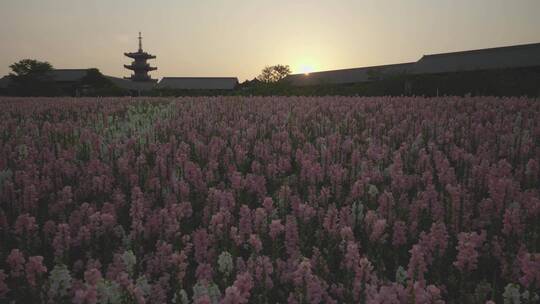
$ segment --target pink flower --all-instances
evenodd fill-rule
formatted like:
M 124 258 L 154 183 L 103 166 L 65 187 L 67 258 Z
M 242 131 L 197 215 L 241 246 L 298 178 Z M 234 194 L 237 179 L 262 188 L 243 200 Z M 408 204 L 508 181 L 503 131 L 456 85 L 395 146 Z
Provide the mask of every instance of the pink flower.
M 523 234 L 524 226 L 521 222 L 521 214 L 520 216 L 521 211 L 519 207 L 511 207 L 507 209 L 504 214 L 503 226 L 502 232 L 508 236 L 515 235 L 519 235 Z
M 428 269 L 428 266 L 426 261 L 426 257 L 425 248 L 418 244 L 415 244 L 410 251 L 411 256 L 409 260 L 408 269 L 408 277 L 413 280 L 423 282 L 424 280 L 424 276 Z
M 345 270 L 355 272 L 357 268 L 359 265 L 360 258 L 360 254 L 358 246 L 354 241 L 349 241 L 347 244 L 344 261 Z
M 398 247 L 407 243 L 407 227 L 403 221 L 397 221 L 394 223 L 393 230 L 392 245 L 397 248 Z
M 415 303 L 422 304 L 442 304 L 446 303 L 441 299 L 441 293 L 440 289 L 433 285 L 425 286 L 419 282 L 414 282 L 414 295 Z
M 292 276 L 292 280 L 295 287 L 301 288 L 305 288 L 307 297 L 307 303 L 321 303 L 325 292 L 326 287 L 323 283 L 312 271 L 312 266 L 309 260 L 306 259 L 301 262 L 293 273 Z
M 202 263 L 206 261 L 208 258 L 208 247 L 210 246 L 210 242 L 208 233 L 207 233 L 206 229 L 200 229 L 194 232 L 193 233 L 193 241 L 195 252 L 195 258 L 198 263 Z
M 26 276 L 28 282 L 31 287 L 36 287 L 37 284 L 36 280 L 40 275 L 47 272 L 47 268 L 42 264 L 43 260 L 43 256 L 33 256 L 29 257 L 28 261 L 25 266 Z
M 483 231 L 479 234 L 475 232 L 467 233 L 463 232 L 458 235 L 458 246 L 455 247 L 458 251 L 457 260 L 453 263 L 460 271 L 464 272 L 468 272 L 472 271 L 476 269 L 479 255 L 478 250 L 483 244 L 486 238 L 486 233 L 487 232 Z
M 281 220 L 277 219 L 278 220 L 272 220 L 271 224 L 269 226 L 269 234 L 272 240 L 275 241 L 278 236 L 279 235 L 284 231 L 284 227 L 281 223 Z
M 213 272 L 212 265 L 204 263 L 203 264 L 199 264 L 196 270 L 196 277 L 198 281 L 212 282 Z
M 101 273 L 98 269 L 94 268 L 93 268 L 89 270 L 88 270 L 84 273 L 84 277 L 87 284 L 95 286 L 99 281 L 102 277 Z
M 239 215 L 239 224 L 238 226 L 239 230 L 239 234 L 242 240 L 245 241 L 251 235 L 252 231 L 252 222 L 251 211 L 248 206 L 244 205 L 243 204 L 240 208 Z
M 248 303 L 250 295 L 250 292 L 253 287 L 253 281 L 249 273 L 246 272 L 238 275 L 233 285 L 226 289 L 224 299 L 223 297 L 222 303 L 231 304 L 241 304 Z
M 20 277 L 23 275 L 24 265 L 26 261 L 25 260 L 23 253 L 18 249 L 12 249 L 11 253 L 7 257 L 6 261 L 9 266 L 11 270 L 10 275 L 15 278 Z
M 250 239 L 249 237 L 249 242 L 252 247 L 256 253 L 259 253 L 262 249 L 262 243 L 259 237 L 255 234 L 251 234 Z
M 263 201 L 263 207 L 269 215 L 270 214 L 271 214 L 273 210 L 273 202 L 272 198 L 268 197 L 265 197 Z
M 19 215 L 15 223 L 15 231 L 17 235 L 21 236 L 25 235 L 23 234 L 29 235 L 33 234 L 37 229 L 36 221 L 34 217 L 30 216 L 28 213 L 24 213 L 26 214 Z
M 196 304 L 212 304 L 212 301 L 209 295 L 202 295 L 202 296 L 195 299 L 193 303 Z M 233 302 L 228 302 L 231 303 L 235 303 Z M 239 301 L 238 303 L 240 303 Z
M 69 250 L 70 245 L 71 241 L 70 229 L 68 224 L 59 224 L 58 227 L 57 231 L 52 243 L 54 250 L 55 256 L 58 257 L 62 257 L 65 251 Z
M 520 269 L 522 274 L 519 280 L 521 284 L 527 288 L 535 288 L 540 289 L 540 253 L 533 253 L 523 252 L 518 258 Z
M 261 208 L 258 208 L 255 210 L 253 222 L 254 228 L 256 231 L 262 234 L 266 230 L 267 226 L 267 213 L 265 209 Z
M 285 245 L 287 254 L 293 259 L 297 258 L 300 254 L 298 229 L 296 219 L 294 216 L 289 215 L 286 217 L 285 234 Z
M 79 289 L 75 291 L 75 295 L 73 301 L 73 303 L 78 304 L 96 304 L 98 299 L 97 296 L 98 296 L 96 286 L 86 286 L 86 288 L 84 289 Z
M 379 220 L 376 220 L 372 228 L 372 231 L 370 235 L 370 241 L 374 242 L 383 243 L 385 242 L 386 236 L 384 233 L 386 228 L 386 220 L 382 219 L 377 219 Z

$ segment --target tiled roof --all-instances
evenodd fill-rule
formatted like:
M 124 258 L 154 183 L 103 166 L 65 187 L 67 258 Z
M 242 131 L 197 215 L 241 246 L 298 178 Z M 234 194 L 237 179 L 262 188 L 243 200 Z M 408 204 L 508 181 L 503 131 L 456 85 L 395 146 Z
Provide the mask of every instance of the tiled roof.
M 79 81 L 84 77 L 86 76 L 88 69 L 54 69 L 51 73 L 52 78 L 56 81 L 61 82 L 75 82 Z
M 401 73 L 416 74 L 430 74 L 447 73 L 463 71 L 483 70 L 513 68 L 530 67 L 540 67 L 540 43 L 529 44 L 494 48 L 466 51 L 429 55 L 425 55 L 418 62 L 409 63 L 338 70 L 311 73 L 309 74 L 298 74 L 290 75 L 284 79 L 296 86 L 318 85 L 325 84 L 343 84 L 367 82 L 373 80 L 370 76 L 369 70 L 376 71 L 383 75 L 397 74 Z
M 183 90 L 231 90 L 235 88 L 238 83 L 238 79 L 235 77 L 163 77 L 157 86 L 160 88 L 174 89 Z
M 419 74 L 444 73 L 461 71 L 482 70 L 540 66 L 540 43 L 532 44 L 502 47 L 476 50 L 446 53 L 423 56 L 415 65 L 415 73 Z
M 405 73 L 411 72 L 412 67 L 414 63 L 405 63 L 401 64 L 398 64 L 366 67 L 347 69 L 317 72 L 306 74 L 296 74 L 287 76 L 285 80 L 289 82 L 293 85 L 300 86 L 327 84 L 343 84 L 365 82 L 372 80 L 374 76 L 383 75 Z
M 132 90 L 137 90 L 144 91 L 153 89 L 156 85 L 156 83 L 154 82 L 137 82 L 121 78 L 111 76 L 107 76 L 105 75 L 106 78 L 110 80 L 117 86 L 123 89 Z
M 10 82 L 10 78 L 9 80 L 8 76 L 3 76 L 5 77 L 0 78 L 0 89 L 4 89 L 7 88 Z

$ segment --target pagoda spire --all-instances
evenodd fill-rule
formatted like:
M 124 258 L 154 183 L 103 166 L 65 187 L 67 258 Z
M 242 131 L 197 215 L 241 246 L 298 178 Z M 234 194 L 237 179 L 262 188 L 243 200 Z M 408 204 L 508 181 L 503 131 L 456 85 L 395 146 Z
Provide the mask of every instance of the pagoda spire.
M 147 60 L 157 58 L 155 56 L 143 51 L 142 44 L 142 35 L 140 31 L 138 36 L 139 44 L 139 48 L 137 52 L 124 53 L 124 55 L 134 60 L 130 65 L 124 65 L 125 68 L 133 71 L 134 73 L 129 77 L 124 77 L 124 78 L 139 82 L 156 82 L 157 80 L 151 78 L 148 72 L 156 70 L 158 68 L 150 66 Z

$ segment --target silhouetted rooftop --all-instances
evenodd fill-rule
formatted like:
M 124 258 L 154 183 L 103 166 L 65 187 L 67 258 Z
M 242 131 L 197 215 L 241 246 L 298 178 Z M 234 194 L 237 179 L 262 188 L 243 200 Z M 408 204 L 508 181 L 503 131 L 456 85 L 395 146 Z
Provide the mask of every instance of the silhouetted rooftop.
M 375 66 L 357 68 L 334 70 L 318 72 L 314 72 L 307 74 L 298 74 L 290 75 L 285 79 L 294 85 L 301 86 L 321 84 L 346 84 L 351 83 L 366 82 L 371 80 L 375 77 L 389 74 L 410 73 L 414 63 L 404 63 L 402 64 L 398 64 Z
M 9 76 L 5 76 L 1 78 L 0 79 L 0 89 L 4 89 L 7 88 L 10 82 L 9 78 L 7 77 Z
M 424 55 L 419 61 L 410 63 L 387 65 L 328 71 L 289 75 L 285 80 L 296 86 L 318 85 L 325 84 L 342 84 L 366 82 L 377 79 L 370 76 L 379 74 L 383 76 L 387 75 L 403 73 L 412 74 L 429 74 L 448 73 L 462 71 L 485 70 L 511 68 L 534 67 L 540 66 L 540 43 L 529 44 L 483 49 L 436 54 L 430 55 Z
M 424 55 L 416 64 L 414 70 L 415 74 L 444 73 L 462 71 L 514 68 L 525 67 L 540 66 L 540 42 L 534 44 L 530 44 L 511 46 L 483 49 L 436 54 L 428 55 Z
M 86 76 L 88 69 L 54 69 L 51 73 L 52 78 L 56 81 L 59 82 L 75 82 L 79 81 Z
M 159 82 L 158 87 L 162 88 L 184 90 L 231 90 L 235 88 L 238 83 L 238 79 L 235 77 L 165 77 Z
M 154 82 L 137 82 L 116 77 L 110 76 L 105 76 L 106 78 L 110 80 L 117 86 L 124 89 L 131 90 L 138 90 L 142 91 L 149 90 L 153 89 L 156 85 L 156 83 Z

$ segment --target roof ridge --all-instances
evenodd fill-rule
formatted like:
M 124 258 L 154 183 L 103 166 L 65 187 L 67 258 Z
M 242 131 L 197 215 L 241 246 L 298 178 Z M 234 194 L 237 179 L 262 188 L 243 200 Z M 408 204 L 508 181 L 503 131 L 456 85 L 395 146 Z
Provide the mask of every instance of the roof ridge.
M 527 44 L 513 45 L 494 47 L 479 49 L 466 50 L 441 53 L 428 54 L 424 54 L 421 58 L 420 61 L 422 58 L 429 57 L 440 56 L 455 55 L 469 53 L 477 53 L 489 51 L 496 51 L 512 49 L 517 49 L 531 47 L 536 46 L 540 46 L 540 43 L 529 43 Z
M 168 77 L 162 77 L 162 79 L 236 79 L 239 77 L 203 77 L 205 76 L 199 77 L 191 77 L 185 76 L 177 77 L 171 76 L 173 77 L 166 76 Z
M 74 69 L 66 68 L 65 69 L 63 68 L 59 69 L 55 68 L 51 70 L 54 71 L 86 71 L 91 69 L 93 68 L 81 68 L 77 69 L 73 68 Z
M 352 68 L 348 68 L 332 70 L 328 70 L 309 72 L 308 74 L 312 75 L 313 74 L 321 73 L 336 72 L 348 71 L 365 69 L 376 68 L 380 68 L 396 66 L 405 65 L 412 65 L 416 63 L 416 61 L 414 62 L 410 62 L 400 63 L 390 64 L 371 66 L 367 66 Z M 307 73 L 299 73 L 295 74 L 291 74 L 290 76 L 297 75 L 304 75 Z

